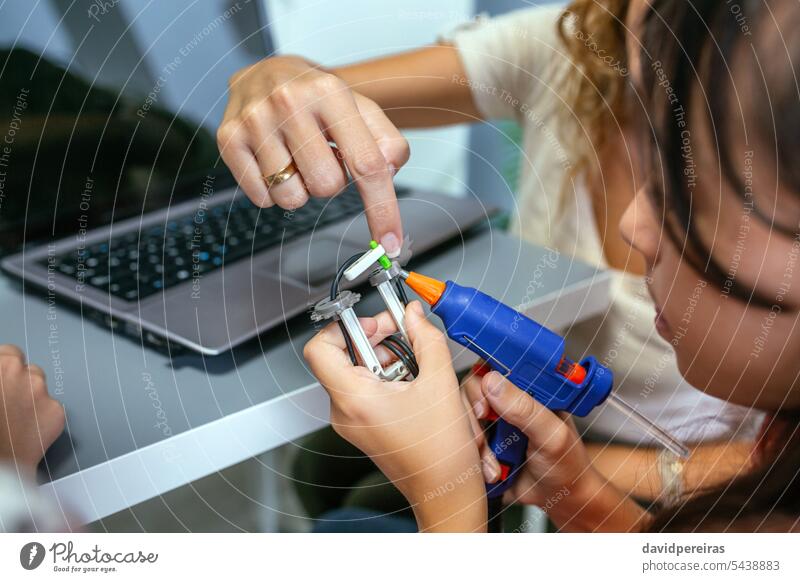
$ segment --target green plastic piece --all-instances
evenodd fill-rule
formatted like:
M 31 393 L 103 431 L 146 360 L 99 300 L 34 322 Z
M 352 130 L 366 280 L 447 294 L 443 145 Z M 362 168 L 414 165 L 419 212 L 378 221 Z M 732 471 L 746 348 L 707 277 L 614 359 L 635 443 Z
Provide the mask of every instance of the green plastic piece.
M 386 270 L 390 269 L 392 264 L 388 256 L 384 254 L 378 260 L 379 265 Z M 374 240 L 371 240 L 369 244 L 370 248 L 374 249 L 378 247 L 378 243 Z

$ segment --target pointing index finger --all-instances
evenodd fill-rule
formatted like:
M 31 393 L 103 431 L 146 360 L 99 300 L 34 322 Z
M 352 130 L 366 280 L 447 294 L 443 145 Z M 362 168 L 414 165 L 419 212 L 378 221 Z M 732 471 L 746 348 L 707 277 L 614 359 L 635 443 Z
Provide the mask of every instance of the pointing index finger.
M 380 149 L 374 137 L 359 113 L 352 96 L 343 96 L 350 102 L 342 109 L 340 119 L 323 119 L 328 133 L 335 141 L 362 198 L 370 231 L 374 239 L 379 241 L 390 255 L 399 252 L 403 234 L 400 213 L 393 182 L 393 172 Z

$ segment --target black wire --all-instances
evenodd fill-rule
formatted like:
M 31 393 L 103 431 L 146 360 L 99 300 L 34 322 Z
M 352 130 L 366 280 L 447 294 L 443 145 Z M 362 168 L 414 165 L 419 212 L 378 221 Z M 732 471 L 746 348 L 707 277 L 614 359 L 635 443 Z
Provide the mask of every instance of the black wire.
M 419 375 L 419 367 L 413 352 L 409 346 L 405 343 L 399 335 L 391 335 L 384 339 L 381 343 L 388 348 L 394 353 L 400 357 L 395 349 L 389 348 L 390 344 L 404 355 L 402 359 L 404 363 L 409 370 L 415 377 Z
M 363 255 L 361 254 L 356 254 L 347 259 L 338 269 L 335 277 L 331 284 L 330 297 L 331 300 L 335 300 L 339 292 L 339 286 L 345 271 Z M 342 321 L 338 320 L 339 326 L 342 332 L 350 359 L 354 366 L 358 366 L 358 363 L 354 347 L 350 338 Z
M 399 334 L 394 334 L 388 337 L 399 344 L 402 349 L 413 358 L 414 353 L 410 346 L 405 342 Z
M 418 370 L 418 367 L 414 353 L 412 349 L 402 338 L 399 334 L 394 334 L 386 338 L 398 344 L 401 349 L 414 361 L 415 365 Z
M 342 333 L 345 340 L 347 351 L 352 362 L 354 366 L 358 365 L 357 359 L 354 347 L 345 327 L 344 323 L 340 320 L 337 320 Z
M 411 361 L 403 351 L 398 347 L 389 341 L 383 340 L 381 343 L 381 345 L 394 354 L 404 365 L 411 373 L 412 375 L 416 375 L 414 371 L 413 365 Z
M 400 278 L 395 280 L 395 285 L 399 296 L 404 305 L 408 305 L 408 299 L 403 282 Z
M 345 271 L 361 257 L 363 253 L 360 253 L 352 256 L 339 266 L 333 282 L 332 280 L 330 295 L 331 300 L 335 299 L 339 292 L 339 287 L 341 279 L 343 276 Z
M 418 363 L 413 352 L 405 348 L 400 348 L 406 355 L 409 361 L 410 366 L 409 369 L 414 377 L 418 377 L 420 372 Z M 395 341 L 395 345 L 399 347 L 405 345 L 403 342 L 399 342 L 399 343 Z

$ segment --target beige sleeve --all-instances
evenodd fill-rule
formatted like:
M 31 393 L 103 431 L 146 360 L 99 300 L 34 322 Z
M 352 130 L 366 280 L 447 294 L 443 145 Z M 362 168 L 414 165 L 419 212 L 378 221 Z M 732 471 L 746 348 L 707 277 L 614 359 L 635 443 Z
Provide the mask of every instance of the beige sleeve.
M 535 98 L 537 91 L 552 89 L 553 79 L 547 73 L 553 60 L 564 58 L 557 30 L 558 19 L 563 10 L 562 6 L 543 6 L 514 11 L 495 18 L 480 20 L 457 30 L 447 38 L 458 50 L 468 78 L 459 81 L 470 86 L 479 111 L 486 119 L 518 118 L 524 104 L 530 107 L 534 104 L 525 101 Z

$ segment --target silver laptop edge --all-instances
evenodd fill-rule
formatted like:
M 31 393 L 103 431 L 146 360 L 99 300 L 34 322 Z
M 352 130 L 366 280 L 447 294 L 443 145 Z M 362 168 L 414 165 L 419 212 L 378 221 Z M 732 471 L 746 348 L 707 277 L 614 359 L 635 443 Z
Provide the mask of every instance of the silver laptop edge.
M 220 354 L 308 309 L 311 304 L 324 296 L 337 263 L 366 247 L 370 235 L 363 214 L 332 224 L 256 253 L 249 259 L 242 259 L 204 275 L 201 280 L 191 279 L 137 301 L 128 302 L 40 263 L 46 259 L 132 232 L 143 231 L 152 226 L 196 212 L 201 201 L 194 199 L 173 206 L 89 231 L 82 240 L 72 236 L 6 257 L 1 264 L 3 270 L 59 299 L 65 299 L 89 310 L 94 318 L 129 335 L 140 336 L 149 344 L 165 347 L 176 345 L 211 356 Z M 405 229 L 415 253 L 426 251 L 487 219 L 494 212 L 473 199 L 459 198 L 413 189 L 399 201 Z M 230 203 L 238 190 L 231 188 L 217 193 L 207 203 L 208 207 Z

